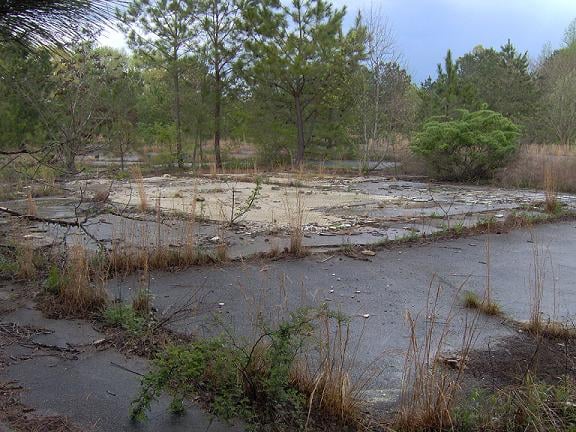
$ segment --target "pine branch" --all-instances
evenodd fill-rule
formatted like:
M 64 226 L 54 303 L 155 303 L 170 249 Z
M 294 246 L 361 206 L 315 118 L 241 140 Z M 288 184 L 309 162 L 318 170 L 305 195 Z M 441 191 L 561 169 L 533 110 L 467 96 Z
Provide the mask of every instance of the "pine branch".
M 126 0 L 0 0 L 0 42 L 17 42 L 28 48 L 43 46 L 48 47 L 61 47 L 68 41 L 90 34 L 103 27 L 109 26 L 114 22 L 117 8 L 124 8 L 127 4 Z

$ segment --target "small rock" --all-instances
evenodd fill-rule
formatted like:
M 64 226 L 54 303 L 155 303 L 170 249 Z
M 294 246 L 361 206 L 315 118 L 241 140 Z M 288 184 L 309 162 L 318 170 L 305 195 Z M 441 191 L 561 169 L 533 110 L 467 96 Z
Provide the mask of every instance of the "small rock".
M 366 249 L 361 251 L 361 254 L 367 256 L 375 256 L 376 254 L 377 253 L 371 250 Z
M 365 314 L 364 313 L 363 318 L 368 319 L 370 316 L 370 314 Z
M 218 242 L 222 239 L 218 236 L 215 236 L 211 238 L 210 241 L 213 242 Z

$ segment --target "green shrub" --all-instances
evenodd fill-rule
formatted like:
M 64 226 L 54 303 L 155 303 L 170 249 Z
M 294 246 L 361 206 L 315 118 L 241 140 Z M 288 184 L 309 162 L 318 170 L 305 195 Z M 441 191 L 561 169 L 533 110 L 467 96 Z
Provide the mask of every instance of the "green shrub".
M 152 402 L 160 397 L 163 391 L 167 391 L 172 399 L 169 409 L 174 412 L 181 412 L 184 406 L 183 402 L 187 397 L 204 392 L 213 393 L 214 401 L 213 408 L 216 414 L 225 418 L 237 416 L 247 417 L 249 406 L 247 399 L 243 395 L 243 390 L 238 374 L 238 365 L 242 363 L 241 352 L 230 348 L 220 339 L 210 339 L 183 346 L 169 346 L 153 361 L 151 371 L 143 378 L 140 394 L 132 404 L 131 416 L 136 419 L 143 419 Z
M 513 122 L 497 112 L 484 109 L 477 112 L 459 111 L 459 117 L 453 120 L 443 121 L 437 118 L 431 119 L 424 124 L 422 130 L 415 136 L 411 148 L 417 154 L 423 156 L 438 177 L 447 180 L 472 180 L 485 178 L 490 176 L 494 170 L 506 164 L 517 148 L 517 140 L 520 130 Z
M 59 294 L 61 288 L 64 283 L 64 277 L 61 271 L 58 266 L 52 265 L 49 270 L 48 275 L 46 281 L 46 291 L 50 293 L 55 295 Z
M 291 374 L 296 359 L 309 337 L 313 317 L 310 310 L 303 310 L 292 314 L 291 319 L 282 323 L 275 330 L 266 330 L 254 345 L 239 346 L 235 341 L 221 338 L 203 340 L 182 346 L 170 346 L 153 361 L 151 370 L 143 379 L 140 394 L 132 403 L 132 418 L 142 419 L 153 401 L 165 391 L 172 397 L 171 412 L 181 412 L 185 398 L 197 395 L 204 395 L 209 399 L 214 413 L 223 418 L 241 417 L 249 421 L 256 421 L 256 416 L 263 422 L 273 422 L 279 416 L 295 424 L 301 424 L 305 419 L 305 397 L 292 385 Z

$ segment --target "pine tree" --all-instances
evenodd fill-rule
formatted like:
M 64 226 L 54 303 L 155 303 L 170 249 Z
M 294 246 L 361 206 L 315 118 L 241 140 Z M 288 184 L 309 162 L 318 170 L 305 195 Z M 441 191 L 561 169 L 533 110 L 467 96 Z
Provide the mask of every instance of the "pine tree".
M 304 160 L 306 144 L 306 127 L 314 104 L 320 96 L 322 87 L 332 76 L 335 60 L 339 59 L 338 52 L 341 47 L 342 25 L 345 9 L 334 10 L 330 3 L 323 0 L 293 0 L 289 5 L 276 0 L 266 0 L 252 3 L 245 11 L 247 28 L 253 29 L 246 43 L 247 51 L 250 55 L 245 60 L 251 82 L 269 85 L 277 91 L 290 97 L 294 115 L 297 148 L 294 160 L 296 164 L 301 164 Z
M 218 169 L 222 168 L 220 144 L 222 123 L 222 105 L 224 90 L 229 83 L 232 70 L 232 64 L 241 47 L 241 34 L 239 22 L 240 14 L 240 5 L 234 0 L 199 0 L 197 12 L 203 37 L 201 39 L 203 43 L 201 51 L 208 65 L 213 84 L 213 93 L 214 99 L 213 108 L 214 130 L 214 146 L 215 162 Z
M 178 167 L 182 169 L 184 161 L 182 148 L 181 81 L 183 72 L 182 67 L 182 59 L 192 51 L 198 31 L 195 15 L 194 5 L 191 0 L 134 0 L 127 10 L 119 14 L 123 29 L 128 35 L 128 42 L 130 47 L 156 65 L 165 68 L 171 77 L 173 93 L 173 111 L 176 130 L 176 156 Z

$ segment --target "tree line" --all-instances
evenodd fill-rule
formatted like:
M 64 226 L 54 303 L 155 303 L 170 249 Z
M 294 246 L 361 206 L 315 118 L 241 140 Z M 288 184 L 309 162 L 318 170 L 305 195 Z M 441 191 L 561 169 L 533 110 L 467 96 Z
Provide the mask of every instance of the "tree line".
M 345 29 L 346 8 L 337 8 L 327 0 L 136 0 L 115 12 L 118 25 L 128 40 L 129 53 L 95 45 L 99 32 L 91 27 L 88 34 L 67 34 L 59 45 L 25 44 L 13 39 L 0 40 L 0 149 L 5 153 L 32 152 L 39 161 L 62 163 L 67 170 L 75 172 L 77 157 L 100 149 L 119 156 L 123 166 L 126 156 L 144 146 L 161 151 L 169 163 L 181 167 L 204 160 L 208 151 L 217 168 L 223 167 L 222 139 L 255 144 L 260 158 L 267 163 L 302 163 L 307 159 L 354 158 L 366 161 L 379 157 L 378 151 L 400 140 L 408 140 L 430 119 L 453 119 L 463 109 L 471 112 L 486 109 L 494 110 L 518 125 L 523 142 L 574 144 L 576 137 L 576 23 L 569 25 L 561 48 L 545 50 L 535 62 L 508 41 L 499 49 L 477 47 L 455 60 L 449 50 L 436 75 L 419 84 L 413 82 L 395 48 L 389 26 L 381 10 L 374 8 L 358 13 L 352 25 Z

